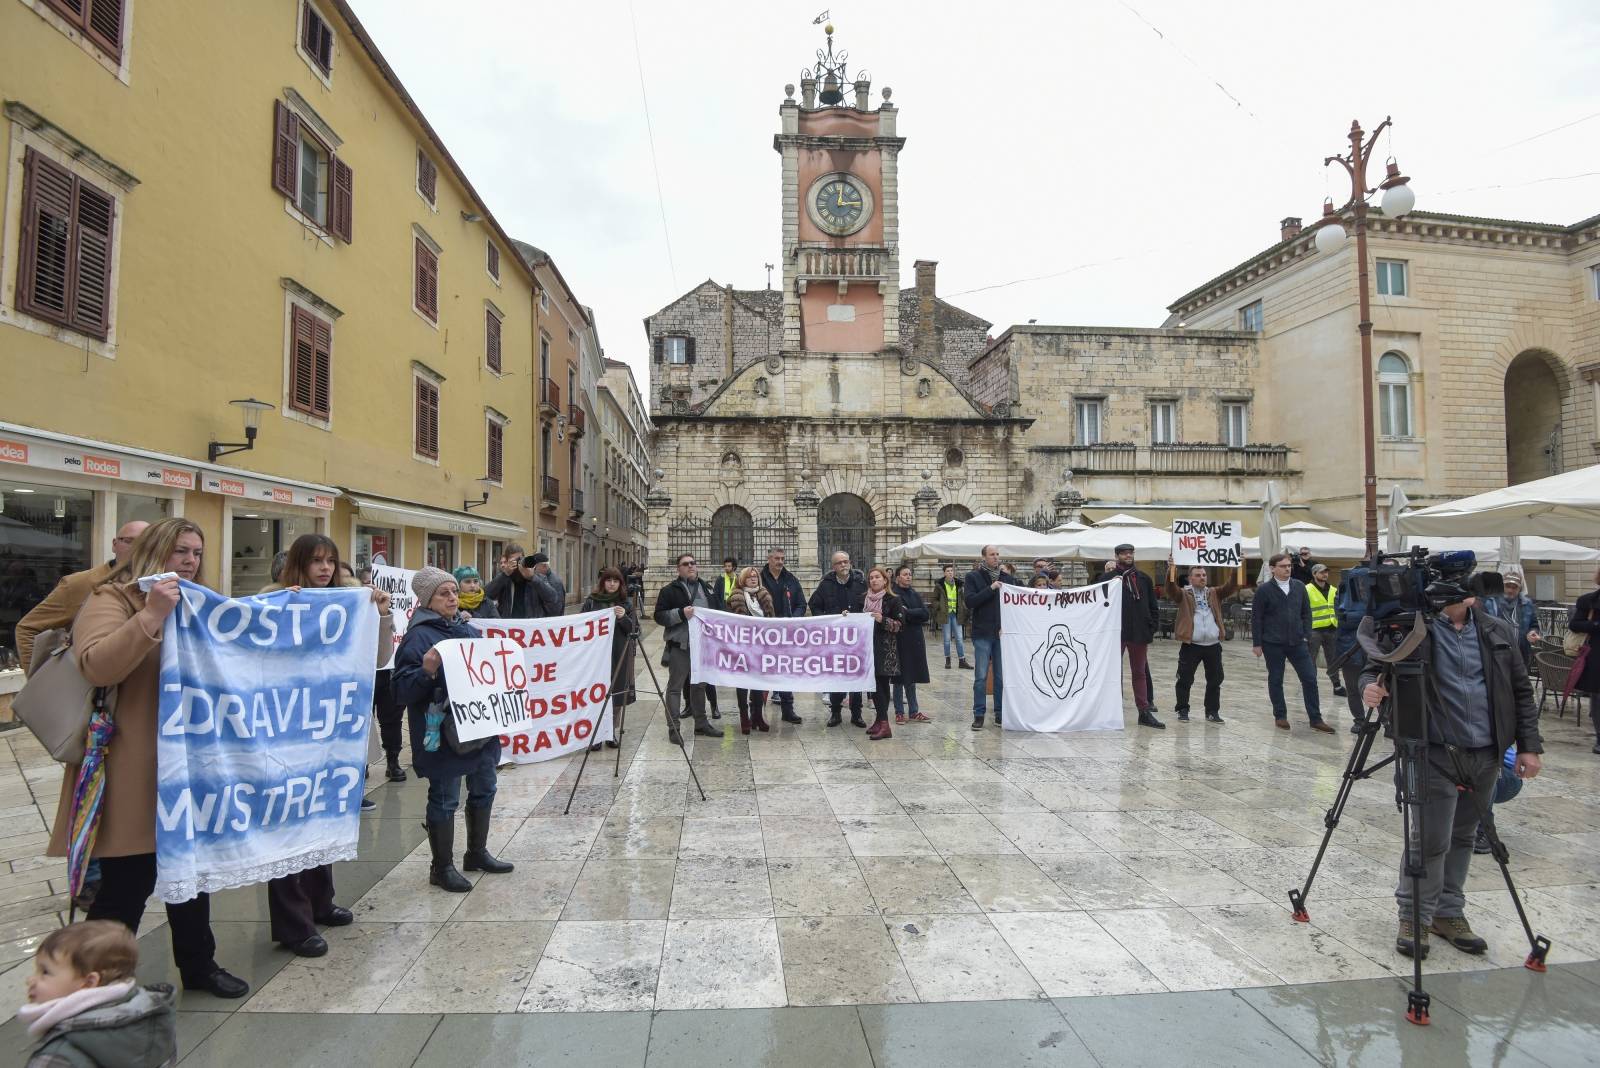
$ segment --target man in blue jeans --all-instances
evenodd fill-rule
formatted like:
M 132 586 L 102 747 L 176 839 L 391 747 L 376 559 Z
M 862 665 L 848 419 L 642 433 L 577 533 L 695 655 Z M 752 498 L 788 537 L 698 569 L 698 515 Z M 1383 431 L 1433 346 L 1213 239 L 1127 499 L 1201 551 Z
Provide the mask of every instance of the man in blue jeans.
M 970 638 L 974 656 L 973 717 L 972 730 L 983 730 L 986 711 L 986 679 L 991 663 L 993 668 L 994 719 L 997 726 L 1001 724 L 1003 687 L 1000 640 L 1001 611 L 999 589 L 1002 584 L 1020 585 L 1017 579 L 1001 570 L 999 550 L 995 545 L 984 546 L 979 564 L 963 580 L 963 593 L 969 610 Z
M 1257 587 L 1251 615 L 1253 653 L 1265 658 L 1268 671 L 1268 687 L 1276 728 L 1290 730 L 1283 687 L 1285 661 L 1293 665 L 1301 683 L 1305 708 L 1312 730 L 1333 734 L 1333 728 L 1322 719 L 1314 663 L 1308 647 L 1313 627 L 1310 603 L 1304 584 L 1291 576 L 1292 563 L 1289 555 L 1281 552 L 1270 557 L 1271 576 Z

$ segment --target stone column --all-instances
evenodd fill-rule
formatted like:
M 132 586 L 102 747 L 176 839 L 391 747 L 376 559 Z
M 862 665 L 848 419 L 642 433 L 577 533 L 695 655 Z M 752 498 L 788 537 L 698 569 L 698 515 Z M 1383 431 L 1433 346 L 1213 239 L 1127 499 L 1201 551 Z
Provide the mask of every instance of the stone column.
M 1053 500 L 1056 525 L 1072 522 L 1080 522 L 1085 499 L 1075 488 L 1069 486 L 1056 494 Z
M 647 591 L 655 591 L 676 578 L 676 569 L 674 561 L 668 559 L 669 550 L 668 516 L 673 499 L 659 486 L 650 491 L 645 498 L 645 504 L 649 514 L 649 534 L 647 543 L 649 559 L 646 575 Z
M 799 580 L 808 595 L 820 580 L 822 572 L 816 557 L 818 542 L 818 514 L 820 498 L 811 486 L 812 479 L 811 472 L 802 472 L 803 485 L 793 498 L 796 509 L 796 559 L 792 561 L 790 569 Z
M 916 535 L 919 539 L 935 532 L 937 525 L 937 515 L 939 504 L 939 493 L 931 486 L 931 472 L 925 471 L 923 485 L 913 497 L 913 501 L 916 524 Z

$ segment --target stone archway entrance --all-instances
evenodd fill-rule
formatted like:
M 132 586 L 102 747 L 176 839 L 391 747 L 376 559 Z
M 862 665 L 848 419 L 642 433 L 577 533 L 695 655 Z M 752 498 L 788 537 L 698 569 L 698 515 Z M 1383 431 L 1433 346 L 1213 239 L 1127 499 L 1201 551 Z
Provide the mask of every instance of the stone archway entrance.
M 749 512 L 737 505 L 724 505 L 714 513 L 710 522 L 710 560 L 701 563 L 702 568 L 721 570 L 723 560 L 731 556 L 736 559 L 740 567 L 750 566 L 754 555 L 753 532 L 753 521 Z
M 1561 378 L 1548 353 L 1529 349 L 1518 355 L 1508 367 L 1504 383 L 1507 484 L 1511 486 L 1561 472 L 1561 429 L 1563 390 Z
M 936 525 L 941 526 L 953 520 L 965 522 L 973 518 L 972 512 L 963 505 L 953 503 L 942 506 L 936 516 Z
M 863 569 L 871 563 L 875 548 L 875 517 L 869 504 L 862 497 L 847 493 L 837 493 L 821 501 L 818 512 L 818 562 L 823 575 L 831 571 L 831 556 L 840 549 L 849 553 L 853 566 Z

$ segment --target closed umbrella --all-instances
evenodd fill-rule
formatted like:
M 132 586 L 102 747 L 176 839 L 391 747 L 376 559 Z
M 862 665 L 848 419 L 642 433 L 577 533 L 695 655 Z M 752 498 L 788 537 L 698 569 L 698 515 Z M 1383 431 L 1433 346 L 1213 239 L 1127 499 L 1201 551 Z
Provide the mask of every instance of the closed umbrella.
M 79 768 L 73 795 L 68 843 L 69 895 L 74 901 L 82 890 L 96 837 L 104 798 L 105 778 L 105 756 L 115 728 L 112 716 L 97 700 L 88 730 L 84 759 Z
M 1391 489 L 1388 513 L 1389 519 L 1387 544 L 1386 548 L 1388 553 L 1397 554 L 1405 552 L 1404 539 L 1399 528 L 1398 518 L 1409 506 L 1409 499 L 1400 485 L 1396 482 Z
M 1268 481 L 1262 501 L 1262 520 L 1260 534 L 1258 538 L 1263 564 L 1258 574 L 1258 584 L 1266 580 L 1268 572 L 1265 560 L 1280 550 L 1276 547 L 1281 544 L 1280 525 L 1281 495 L 1276 481 Z

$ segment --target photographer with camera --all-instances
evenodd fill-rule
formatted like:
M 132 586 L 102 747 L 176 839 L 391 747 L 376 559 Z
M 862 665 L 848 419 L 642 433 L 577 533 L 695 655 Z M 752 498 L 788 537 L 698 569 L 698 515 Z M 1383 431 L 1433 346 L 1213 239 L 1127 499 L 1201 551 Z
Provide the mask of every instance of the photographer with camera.
M 1421 841 L 1412 843 L 1423 864 L 1413 913 L 1413 879 L 1402 864 L 1396 895 L 1400 919 L 1395 949 L 1406 956 L 1427 957 L 1429 933 L 1437 934 L 1463 953 L 1483 954 L 1488 944 L 1473 932 L 1464 915 L 1464 886 L 1473 854 L 1475 832 L 1493 794 L 1506 748 L 1516 743 L 1515 774 L 1524 781 L 1539 775 L 1543 749 L 1531 687 L 1513 628 L 1480 608 L 1475 596 L 1440 605 L 1425 625 L 1426 633 L 1411 658 L 1421 664 L 1420 715 L 1427 724 L 1426 748 L 1417 740 L 1418 764 L 1411 802 L 1420 807 Z M 1376 708 L 1390 699 L 1386 664 L 1370 656 L 1361 676 L 1362 699 L 1367 708 Z M 1384 716 L 1387 733 L 1401 738 L 1403 710 Z M 1405 791 L 1405 761 L 1399 761 L 1396 772 L 1397 787 Z

